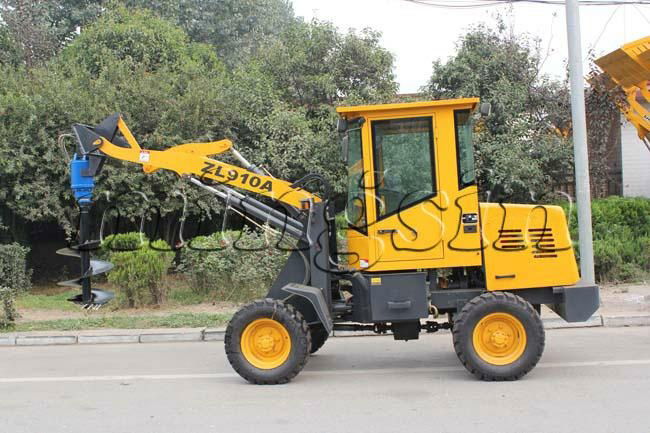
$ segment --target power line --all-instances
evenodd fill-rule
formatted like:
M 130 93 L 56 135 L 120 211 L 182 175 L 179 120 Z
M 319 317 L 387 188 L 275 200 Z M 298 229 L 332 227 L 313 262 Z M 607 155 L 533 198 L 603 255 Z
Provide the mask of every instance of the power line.
M 614 9 L 614 10 L 607 21 L 606 22 L 601 32 L 594 43 L 593 44 L 591 48 L 595 49 L 602 37 L 605 33 L 607 29 L 608 26 L 614 17 L 621 7 L 621 5 L 618 6 L 618 7 Z
M 650 20 L 647 17 L 638 6 L 634 5 L 634 7 L 645 20 L 649 24 L 650 24 Z
M 407 2 L 436 8 L 451 9 L 468 9 L 481 8 L 504 5 L 504 4 L 527 3 L 560 6 L 565 5 L 565 1 L 561 0 L 401 0 Z M 580 6 L 602 6 L 641 5 L 650 5 L 650 0 L 584 0 L 580 1 Z

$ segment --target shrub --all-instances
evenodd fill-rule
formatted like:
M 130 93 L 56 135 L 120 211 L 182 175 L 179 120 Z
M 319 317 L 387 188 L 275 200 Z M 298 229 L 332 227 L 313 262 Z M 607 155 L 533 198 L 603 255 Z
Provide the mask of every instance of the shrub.
M 198 237 L 193 239 L 189 246 L 183 249 L 179 269 L 189 277 L 193 290 L 205 294 L 212 294 L 215 299 L 239 302 L 244 302 L 265 295 L 270 286 L 286 261 L 287 252 L 276 247 L 277 239 L 272 236 L 267 239 L 263 234 L 244 229 L 243 231 L 230 231 L 215 233 L 209 236 Z
M 609 197 L 605 199 L 596 200 L 592 201 L 592 221 L 594 241 L 594 258 L 596 275 L 599 281 L 632 281 L 641 279 L 650 269 L 650 200 L 642 198 Z M 570 216 L 570 225 L 572 237 L 577 240 L 577 217 L 575 207 Z
M 149 305 L 160 305 L 166 300 L 167 290 L 164 284 L 165 277 L 174 257 L 174 253 L 170 251 L 167 243 L 161 240 L 150 243 L 144 238 L 146 243 L 137 247 L 140 243 L 140 233 L 126 233 L 112 236 L 112 246 L 120 245 L 124 247 L 128 246 L 135 247 L 125 251 L 112 251 L 109 255 L 109 261 L 116 266 L 108 274 L 108 281 L 117 286 L 117 298 L 120 305 L 128 307 L 139 307 Z M 133 242 L 137 237 L 137 245 Z
M 0 327 L 5 327 L 15 320 L 17 316 L 15 305 L 15 297 L 20 293 L 28 290 L 30 287 L 31 270 L 27 270 L 26 259 L 29 249 L 18 244 L 12 244 L 0 245 Z
M 139 249 L 147 244 L 148 240 L 142 233 L 136 232 L 131 232 L 120 234 L 107 236 L 102 243 L 102 249 L 112 252 L 116 252 L 131 251 Z
M 17 316 L 17 312 L 15 307 L 15 303 L 16 291 L 8 287 L 4 286 L 0 286 L 0 328 L 4 328 L 11 325 L 12 322 L 14 322 Z

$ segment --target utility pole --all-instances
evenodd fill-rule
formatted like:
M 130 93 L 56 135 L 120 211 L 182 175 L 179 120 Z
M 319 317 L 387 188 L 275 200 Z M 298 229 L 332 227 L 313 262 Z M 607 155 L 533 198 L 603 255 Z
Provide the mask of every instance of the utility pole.
M 579 234 L 581 285 L 595 285 L 591 207 L 589 167 L 584 88 L 584 80 L 582 58 L 579 0 L 566 0 L 566 12 L 571 100 L 574 150 L 576 194 Z

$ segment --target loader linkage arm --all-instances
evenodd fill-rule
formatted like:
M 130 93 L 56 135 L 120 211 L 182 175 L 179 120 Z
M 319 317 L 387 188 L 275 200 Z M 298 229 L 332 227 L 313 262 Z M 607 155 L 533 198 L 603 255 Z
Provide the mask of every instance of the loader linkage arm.
M 72 125 L 77 139 L 77 149 L 70 163 L 70 180 L 73 193 L 80 210 L 79 231 L 77 245 L 59 250 L 58 254 L 80 258 L 81 263 L 79 277 L 61 282 L 60 285 L 81 288 L 81 294 L 68 300 L 90 309 L 98 309 L 114 297 L 113 293 L 91 287 L 91 277 L 105 272 L 113 268 L 110 263 L 90 258 L 90 250 L 98 246 L 100 241 L 91 240 L 89 214 L 92 206 L 95 180 L 107 157 L 141 164 L 145 173 L 151 173 L 161 169 L 170 170 L 224 200 L 229 208 L 233 208 L 247 218 L 251 216 L 297 239 L 304 245 L 308 238 L 314 239 L 315 243 L 309 243 L 310 259 L 321 266 L 322 272 L 315 271 L 311 273 L 313 281 L 319 281 L 317 275 L 324 275 L 323 287 L 329 287 L 327 273 L 330 255 L 327 247 L 333 243 L 331 237 L 335 231 L 326 229 L 318 221 L 333 220 L 329 202 L 305 190 L 300 186 L 320 176 L 309 175 L 293 184 L 273 177 L 251 164 L 233 148 L 232 142 L 228 140 L 202 143 L 187 143 L 164 150 L 150 150 L 142 149 L 119 114 L 114 114 L 95 127 L 79 124 Z M 232 187 L 259 194 L 286 205 L 287 209 L 278 210 L 236 190 Z M 228 151 L 243 164 L 245 169 L 207 157 Z
M 639 138 L 650 148 L 650 112 L 638 99 L 645 100 L 646 104 L 650 102 L 650 36 L 630 43 L 611 53 L 594 61 L 610 78 L 614 87 L 619 85 L 625 94 L 625 101 L 618 102 L 619 108 L 630 122 L 634 125 L 638 132 Z
M 151 173 L 161 169 L 170 170 L 181 176 L 190 176 L 195 177 L 208 184 L 215 183 L 234 187 L 262 195 L 298 209 L 303 209 L 309 206 L 309 202 L 321 202 L 319 197 L 303 189 L 295 187 L 290 183 L 265 174 L 251 165 L 243 168 L 207 157 L 231 150 L 239 159 L 245 161 L 233 148 L 231 140 L 222 140 L 214 142 L 181 144 L 162 151 L 142 149 L 119 114 L 114 114 L 95 127 L 78 124 L 72 126 L 84 154 L 89 156 L 91 169 L 100 166 L 105 155 L 117 159 L 141 164 L 145 173 Z

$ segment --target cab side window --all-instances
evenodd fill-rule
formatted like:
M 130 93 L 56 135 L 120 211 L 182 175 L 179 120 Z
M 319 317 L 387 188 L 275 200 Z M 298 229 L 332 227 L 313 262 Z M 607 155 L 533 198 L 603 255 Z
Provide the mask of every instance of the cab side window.
M 454 112 L 457 153 L 459 190 L 471 185 L 475 184 L 475 167 L 473 141 L 473 127 L 470 110 L 458 110 Z
M 362 151 L 361 128 L 357 127 L 348 132 L 348 154 L 347 158 L 348 166 L 348 183 L 347 187 L 348 195 L 346 209 L 346 216 L 349 226 L 364 233 L 366 229 L 365 198 L 364 173 L 363 166 Z
M 385 218 L 436 194 L 433 145 L 433 117 L 418 117 L 412 118 L 372 121 L 372 134 L 374 159 L 376 195 L 379 199 L 377 203 L 377 211 L 378 219 Z

